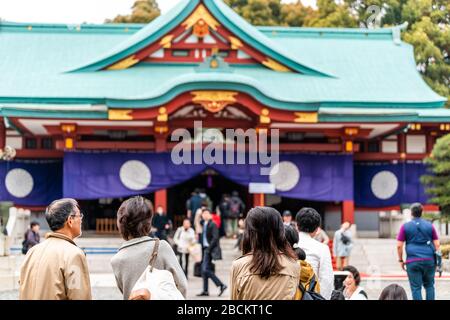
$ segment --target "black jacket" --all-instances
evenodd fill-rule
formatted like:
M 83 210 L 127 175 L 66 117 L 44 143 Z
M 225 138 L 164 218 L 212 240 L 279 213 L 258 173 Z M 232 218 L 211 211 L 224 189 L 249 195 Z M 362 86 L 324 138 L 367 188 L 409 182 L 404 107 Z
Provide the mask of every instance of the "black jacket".
M 222 254 L 220 246 L 219 235 L 219 230 L 216 224 L 211 220 L 208 223 L 206 231 L 206 238 L 209 245 L 209 247 L 203 249 L 207 249 L 211 254 L 212 260 L 221 260 L 222 258 Z M 202 247 L 203 247 L 203 234 L 204 233 L 200 234 L 200 239 Z M 202 229 L 204 225 L 204 221 L 201 221 Z

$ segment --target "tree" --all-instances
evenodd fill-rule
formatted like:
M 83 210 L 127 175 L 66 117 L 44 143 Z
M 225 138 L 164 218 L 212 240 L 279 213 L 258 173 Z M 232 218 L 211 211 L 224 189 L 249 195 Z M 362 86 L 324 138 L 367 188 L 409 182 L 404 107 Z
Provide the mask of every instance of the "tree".
M 334 0 L 317 0 L 317 9 L 311 17 L 305 21 L 305 26 L 310 27 L 358 27 L 358 21 L 357 17 L 352 14 L 350 9 L 347 3 L 338 3 Z
M 441 208 L 442 213 L 450 216 L 450 134 L 439 138 L 434 146 L 432 153 L 429 157 L 425 159 L 425 162 L 428 166 L 430 174 L 425 175 L 421 177 L 421 181 L 427 191 L 425 192 L 433 197 L 429 199 L 430 203 L 438 204 Z
M 273 26 L 282 25 L 281 16 L 281 9 L 282 7 L 281 0 L 225 0 L 226 3 L 241 16 L 246 20 L 253 25 L 262 26 Z
M 421 177 L 421 181 L 425 188 L 426 193 L 431 196 L 428 202 L 439 205 L 441 212 L 447 219 L 450 218 L 450 134 L 438 139 L 434 147 L 431 156 L 425 159 L 425 162 L 428 166 L 430 174 L 425 175 Z
M 106 23 L 148 23 L 152 21 L 159 16 L 161 12 L 157 3 L 156 0 L 136 0 L 132 8 L 132 13 L 129 15 L 120 15 L 116 16 L 113 20 L 107 20 Z
M 306 25 L 306 22 L 313 16 L 315 12 L 312 8 L 308 6 L 306 7 L 302 4 L 300 0 L 296 1 L 298 2 L 292 3 L 283 4 L 281 8 L 281 20 L 283 25 L 296 27 L 300 27 Z

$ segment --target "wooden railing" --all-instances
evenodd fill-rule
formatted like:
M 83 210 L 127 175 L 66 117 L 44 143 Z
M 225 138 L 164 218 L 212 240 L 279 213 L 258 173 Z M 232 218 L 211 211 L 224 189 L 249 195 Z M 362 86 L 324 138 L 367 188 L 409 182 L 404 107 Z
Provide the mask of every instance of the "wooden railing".
M 117 221 L 116 219 L 106 218 L 99 218 L 101 219 L 96 219 L 96 233 L 101 234 L 118 234 L 119 232 L 117 226 Z

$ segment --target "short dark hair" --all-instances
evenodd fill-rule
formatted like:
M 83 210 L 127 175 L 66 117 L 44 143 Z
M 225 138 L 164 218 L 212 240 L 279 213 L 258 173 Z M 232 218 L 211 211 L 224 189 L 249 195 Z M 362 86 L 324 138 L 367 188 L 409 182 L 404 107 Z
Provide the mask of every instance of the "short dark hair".
M 126 240 L 147 236 L 150 234 L 154 212 L 151 201 L 140 196 L 136 196 L 123 202 L 117 213 L 117 224 L 122 237 Z
M 65 223 L 68 219 L 75 211 L 79 207 L 77 201 L 73 199 L 67 198 L 53 201 L 47 208 L 45 214 L 46 220 L 49 226 L 52 231 L 56 231 L 62 229 Z
M 298 230 L 302 232 L 311 233 L 317 230 L 318 227 L 320 227 L 322 220 L 320 215 L 315 209 L 311 208 L 303 208 L 296 214 L 296 219 Z
M 355 267 L 351 266 L 347 266 L 343 268 L 343 271 L 347 271 L 351 273 L 352 274 L 355 281 L 356 286 L 360 286 L 359 285 L 361 281 L 361 277 L 359 272 Z
M 397 284 L 392 284 L 383 289 L 383 290 L 380 295 L 379 300 L 408 300 L 408 298 L 405 289 Z
M 419 203 L 415 203 L 411 205 L 411 212 L 412 216 L 418 218 L 422 216 L 423 208 L 423 206 Z
M 30 228 L 33 228 L 35 226 L 40 226 L 39 222 L 35 221 L 32 221 L 30 224 Z

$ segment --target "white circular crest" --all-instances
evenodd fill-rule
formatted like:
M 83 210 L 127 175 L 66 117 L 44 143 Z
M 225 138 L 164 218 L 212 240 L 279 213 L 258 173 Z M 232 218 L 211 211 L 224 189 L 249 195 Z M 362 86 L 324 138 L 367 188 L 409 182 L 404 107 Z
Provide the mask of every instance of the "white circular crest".
M 131 160 L 124 163 L 121 168 L 119 173 L 121 182 L 125 185 L 124 186 L 131 190 L 135 190 L 137 191 L 145 189 L 151 182 L 151 172 L 148 166 L 142 162 L 137 160 Z
M 29 172 L 24 169 L 18 168 L 9 171 L 5 179 L 5 185 L 8 192 L 13 196 L 17 198 L 24 198 L 28 196 L 32 192 L 34 185 L 34 181 L 32 176 Z
M 298 167 L 293 163 L 289 161 L 284 161 L 277 164 L 271 168 L 269 179 L 272 184 L 275 185 L 275 188 L 280 191 L 288 191 L 294 188 L 298 183 L 300 179 L 300 172 Z
M 397 177 L 390 171 L 381 171 L 375 175 L 372 179 L 371 184 L 371 189 L 373 193 L 378 199 L 385 200 L 389 199 L 394 196 L 398 189 L 398 185 L 399 185 Z

